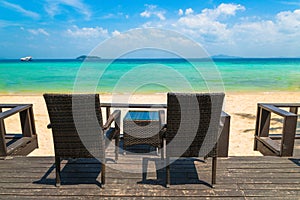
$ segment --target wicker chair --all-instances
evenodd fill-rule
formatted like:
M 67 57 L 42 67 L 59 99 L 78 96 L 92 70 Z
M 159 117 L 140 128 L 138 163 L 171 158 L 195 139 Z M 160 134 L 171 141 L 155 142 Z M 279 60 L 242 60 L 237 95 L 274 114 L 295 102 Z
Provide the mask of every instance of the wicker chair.
M 56 186 L 60 186 L 61 182 L 60 169 L 60 163 L 62 158 L 97 158 L 101 163 L 101 187 L 104 187 L 105 183 L 105 161 L 106 157 L 105 152 L 106 145 L 112 138 L 116 138 L 115 155 L 115 160 L 118 159 L 119 127 L 118 126 L 120 118 L 120 111 L 116 111 L 110 116 L 105 125 L 103 125 L 100 105 L 99 94 L 43 94 L 46 103 L 50 120 L 48 127 L 52 129 L 55 153 L 56 179 Z M 115 120 L 115 128 L 110 128 L 110 124 Z M 105 135 L 109 135 L 106 138 Z
M 215 93 L 207 94 L 203 93 L 195 94 L 173 93 L 168 93 L 167 112 L 167 126 L 162 130 L 164 133 L 164 148 L 166 148 L 166 187 L 169 187 L 170 183 L 170 157 L 174 157 L 178 158 L 183 157 L 202 157 L 212 156 L 212 187 L 216 182 L 217 143 L 218 136 L 220 125 L 220 119 L 224 97 L 224 93 Z

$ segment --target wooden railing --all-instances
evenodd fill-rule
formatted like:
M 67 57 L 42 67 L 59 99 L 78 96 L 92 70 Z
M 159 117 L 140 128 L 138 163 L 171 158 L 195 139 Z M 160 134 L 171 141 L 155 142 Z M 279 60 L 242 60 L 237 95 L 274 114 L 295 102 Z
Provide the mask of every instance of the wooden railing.
M 259 103 L 257 109 L 256 127 L 255 132 L 254 146 L 254 150 L 258 150 L 264 155 L 289 156 L 293 156 L 294 144 L 295 139 L 300 138 L 296 133 L 297 121 L 298 116 L 297 115 L 300 104 L 298 103 L 279 103 L 265 104 Z M 271 112 L 272 113 L 276 114 L 284 118 L 283 119 L 282 134 L 272 136 L 268 133 L 270 132 Z M 289 111 L 284 110 L 280 108 L 289 108 Z
M 5 157 L 11 155 L 26 155 L 34 149 L 38 147 L 36 131 L 35 127 L 33 111 L 32 104 L 0 104 L 0 157 Z M 4 120 L 5 119 L 15 114 L 19 113 L 20 121 L 22 132 L 21 134 L 7 134 L 6 131 Z M 5 111 L 2 110 L 9 109 Z

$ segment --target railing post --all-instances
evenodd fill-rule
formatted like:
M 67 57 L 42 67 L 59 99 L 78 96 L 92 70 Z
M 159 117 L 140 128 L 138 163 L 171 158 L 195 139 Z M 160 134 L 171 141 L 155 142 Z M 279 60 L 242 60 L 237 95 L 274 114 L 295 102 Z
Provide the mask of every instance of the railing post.
M 33 125 L 32 122 L 31 115 L 29 111 L 29 109 L 27 109 L 25 110 L 20 112 L 20 120 L 22 129 L 22 133 L 23 137 L 32 137 L 34 131 L 32 125 Z
M 107 106 L 106 109 L 106 119 L 107 121 L 110 115 L 110 106 Z
M 6 133 L 4 121 L 3 119 L 0 119 L 0 156 L 7 156 L 7 150 L 5 136 Z M 0 113 L 2 112 L 2 108 L 0 108 Z
M 296 114 L 298 113 L 298 107 L 290 107 L 290 112 Z
M 35 135 L 36 135 L 36 131 L 35 122 L 33 111 L 33 107 L 31 106 L 29 109 L 30 121 L 32 130 L 32 134 Z
M 266 109 L 261 108 L 260 116 L 259 131 L 258 136 L 261 137 L 268 137 L 269 135 L 269 131 L 270 125 L 271 115 L 270 111 L 264 110 Z
M 281 155 L 279 156 L 293 156 L 294 143 L 296 130 L 297 122 L 297 116 L 288 116 L 284 118 L 283 131 L 281 145 Z
M 257 106 L 256 124 L 255 130 L 254 141 L 254 150 L 257 150 L 257 141 L 256 136 L 260 135 L 259 134 L 259 131 L 260 117 L 261 108 L 259 104 Z

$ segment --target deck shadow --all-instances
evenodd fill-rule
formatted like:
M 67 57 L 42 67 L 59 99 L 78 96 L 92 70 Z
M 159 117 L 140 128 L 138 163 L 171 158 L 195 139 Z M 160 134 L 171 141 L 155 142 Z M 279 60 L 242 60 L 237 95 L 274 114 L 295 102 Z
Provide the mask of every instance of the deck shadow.
M 94 158 L 89 158 L 91 159 L 68 159 L 67 162 L 63 162 L 61 165 L 61 185 L 67 185 L 90 184 L 95 184 L 100 187 L 101 187 L 101 183 L 97 180 L 99 179 L 100 181 L 101 166 L 101 162 Z M 34 184 L 55 185 L 55 162 L 39 180 L 33 182 Z
M 295 164 L 300 167 L 300 159 L 290 158 L 288 159 L 291 161 Z
M 139 144 L 133 145 L 126 147 L 126 150 L 124 150 L 124 145 L 123 147 L 124 142 L 123 138 L 121 138 L 119 146 L 120 150 L 120 153 L 124 154 L 140 154 L 155 155 L 156 153 L 156 148 L 150 145 L 144 144 Z
M 205 161 L 199 159 L 193 158 L 188 158 L 184 159 L 178 159 L 170 164 L 170 180 L 171 186 L 174 185 L 197 184 L 205 185 L 206 186 L 211 188 L 212 186 L 207 181 L 206 183 L 207 177 L 204 177 L 200 179 L 201 174 L 207 174 L 205 173 L 201 173 L 201 170 L 198 174 L 197 168 L 196 170 L 195 162 L 199 162 L 204 163 Z M 165 186 L 166 175 L 165 160 L 161 160 L 160 158 L 143 158 L 142 165 L 142 181 L 138 182 L 138 184 L 142 184 L 159 185 Z M 147 179 L 147 170 L 149 162 L 153 162 L 155 163 L 156 171 L 156 175 L 157 179 Z

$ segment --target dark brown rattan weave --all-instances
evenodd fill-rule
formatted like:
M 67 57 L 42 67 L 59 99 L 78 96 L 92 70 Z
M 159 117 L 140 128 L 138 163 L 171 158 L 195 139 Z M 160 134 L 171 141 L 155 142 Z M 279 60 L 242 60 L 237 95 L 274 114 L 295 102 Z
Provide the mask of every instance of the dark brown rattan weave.
M 44 94 L 45 99 L 51 124 L 48 126 L 52 129 L 54 144 L 56 168 L 56 185 L 60 186 L 60 162 L 62 158 L 97 158 L 101 163 L 101 185 L 104 186 L 105 182 L 105 136 L 104 138 L 105 130 L 102 121 L 100 106 L 99 94 Z M 115 134 L 119 134 L 119 130 L 114 129 Z
M 169 186 L 170 180 L 170 176 L 169 157 L 204 157 L 209 156 L 213 157 L 212 185 L 215 183 L 216 169 L 216 161 L 217 155 L 216 144 L 218 137 L 218 133 L 220 125 L 220 119 L 224 97 L 224 93 L 212 93 L 208 94 L 202 93 L 196 94 L 174 93 L 168 93 L 167 120 L 167 128 L 165 132 L 166 147 L 167 167 L 166 185 Z
M 158 119 L 146 120 L 128 120 L 124 119 L 123 122 L 123 134 L 124 140 L 123 147 L 125 151 L 127 147 L 134 145 L 143 144 L 145 144 L 150 145 L 157 148 L 161 148 L 162 144 L 162 139 L 160 135 L 159 136 L 159 132 L 162 127 L 162 122 L 161 124 L 162 119 L 160 119 L 161 114 L 158 114 L 159 118 Z M 128 111 L 131 112 L 140 112 L 138 111 Z M 156 111 L 160 113 L 164 111 Z M 144 112 L 148 112 L 146 111 L 141 111 Z

